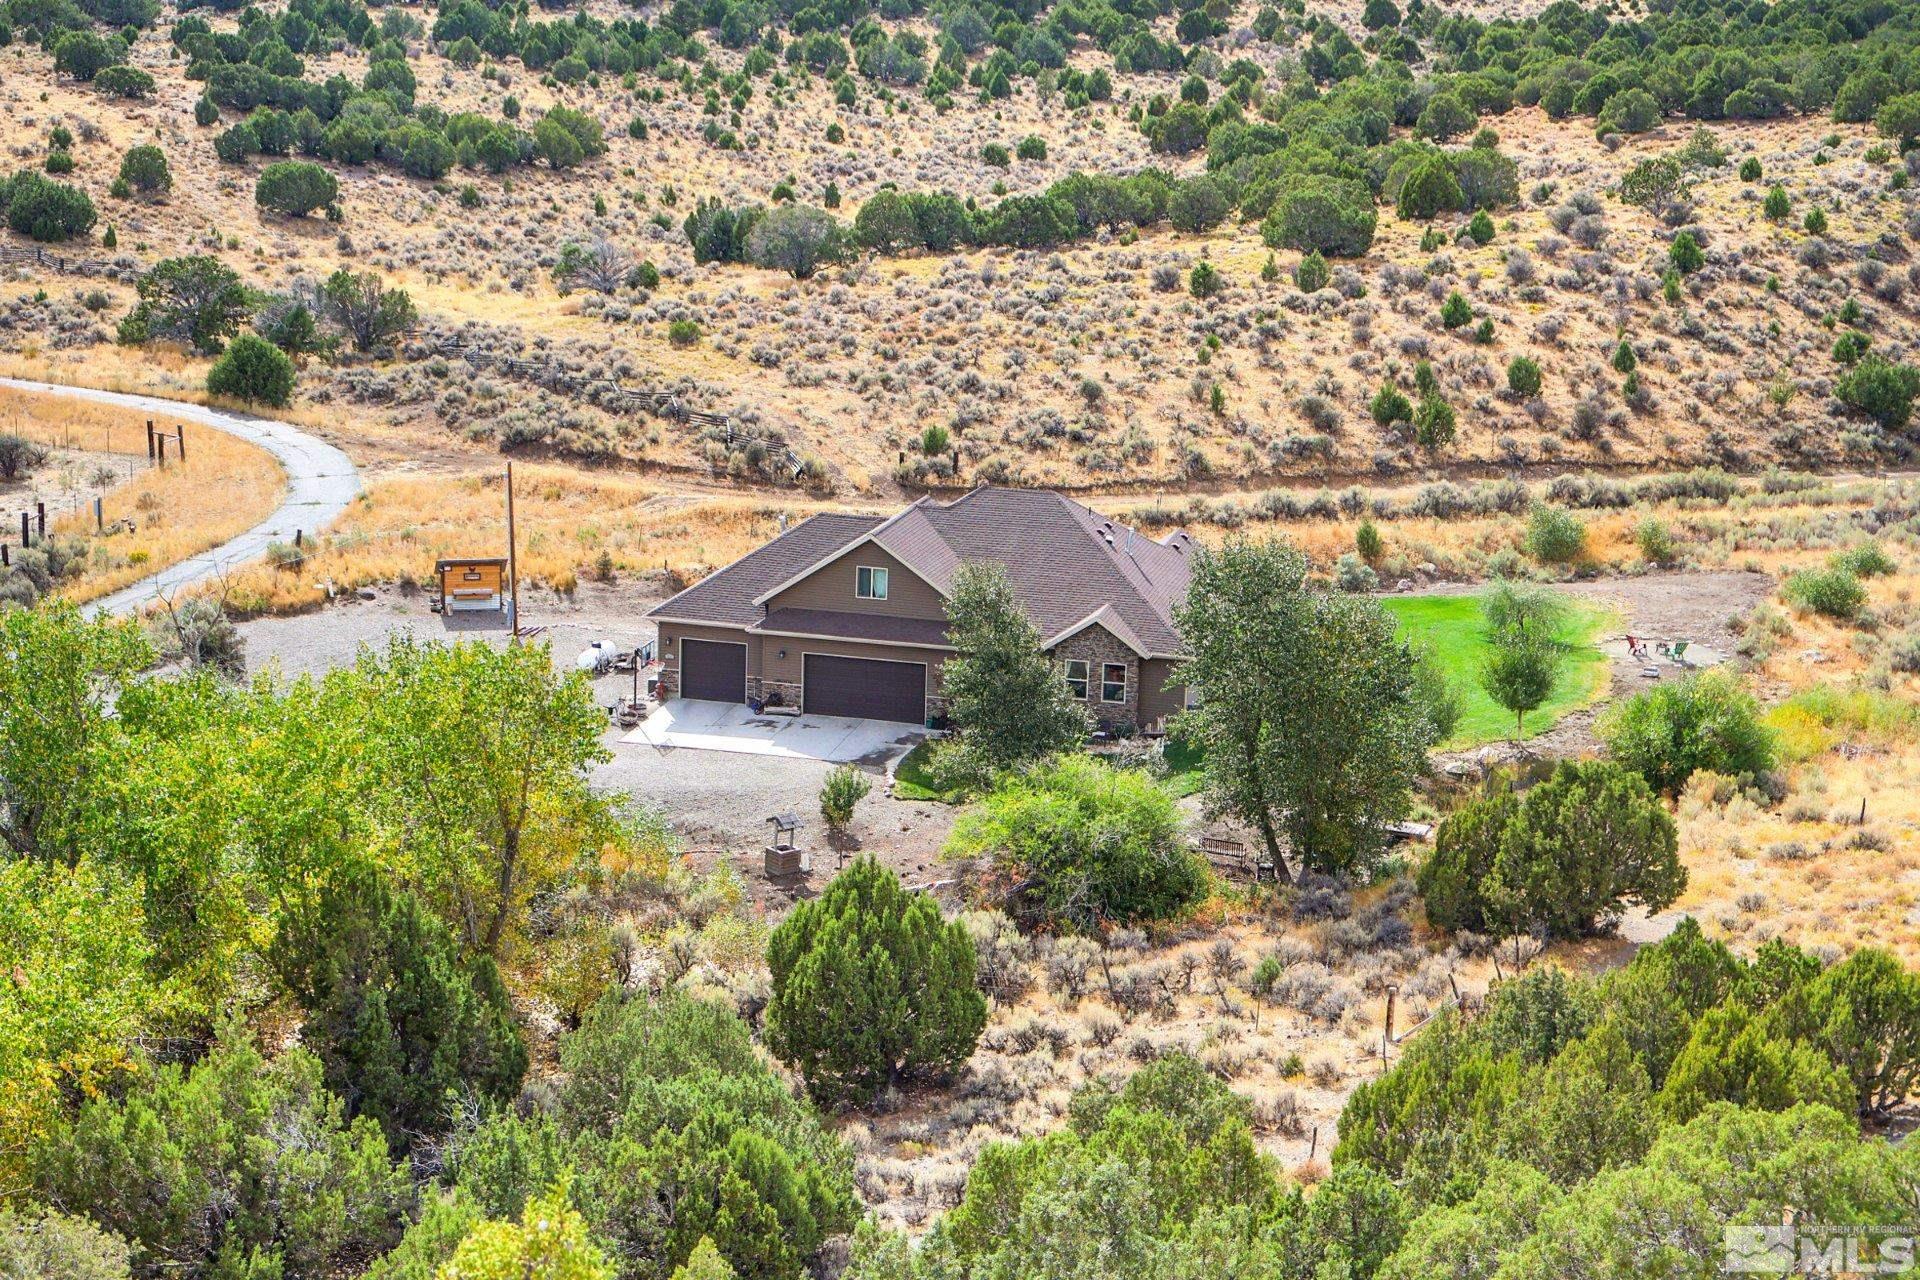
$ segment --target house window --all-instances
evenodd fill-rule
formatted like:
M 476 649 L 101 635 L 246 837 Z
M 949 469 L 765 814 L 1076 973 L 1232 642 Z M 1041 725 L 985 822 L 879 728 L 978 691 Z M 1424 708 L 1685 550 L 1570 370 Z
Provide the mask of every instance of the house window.
M 860 566 L 856 572 L 856 595 L 858 599 L 885 600 L 888 595 L 888 570 L 883 567 Z
M 1125 663 L 1104 663 L 1102 669 L 1102 701 L 1108 703 L 1118 703 L 1127 701 L 1127 667 Z
M 1070 659 L 1065 661 L 1065 672 L 1066 682 L 1072 695 L 1076 700 L 1085 701 L 1088 696 L 1089 674 L 1089 665 L 1086 660 Z

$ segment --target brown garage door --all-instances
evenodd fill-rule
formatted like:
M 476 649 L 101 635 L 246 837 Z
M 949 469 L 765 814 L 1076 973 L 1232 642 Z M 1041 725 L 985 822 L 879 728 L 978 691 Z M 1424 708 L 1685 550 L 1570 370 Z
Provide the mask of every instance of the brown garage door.
M 808 654 L 804 660 L 804 710 L 810 713 L 918 723 L 924 721 L 926 669 L 922 664 Z
M 745 702 L 746 645 L 683 638 L 680 642 L 681 696 L 687 698 L 735 702 Z

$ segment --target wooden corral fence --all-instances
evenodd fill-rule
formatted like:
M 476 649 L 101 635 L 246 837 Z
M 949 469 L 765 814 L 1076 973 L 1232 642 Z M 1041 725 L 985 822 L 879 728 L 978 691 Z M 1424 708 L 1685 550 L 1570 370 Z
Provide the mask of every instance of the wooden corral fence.
M 7 246 L 0 246 L 0 266 L 26 266 L 72 274 L 100 275 L 106 273 L 111 265 L 106 262 L 95 258 L 79 258 L 48 251 L 39 245 L 31 248 Z

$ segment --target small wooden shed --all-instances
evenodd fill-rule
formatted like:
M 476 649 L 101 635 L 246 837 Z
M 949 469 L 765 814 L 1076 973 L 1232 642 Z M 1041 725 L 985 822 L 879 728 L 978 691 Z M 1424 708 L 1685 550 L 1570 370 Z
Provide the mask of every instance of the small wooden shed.
M 507 561 L 505 557 L 444 558 L 435 564 L 442 612 L 502 611 L 506 606 L 506 583 Z

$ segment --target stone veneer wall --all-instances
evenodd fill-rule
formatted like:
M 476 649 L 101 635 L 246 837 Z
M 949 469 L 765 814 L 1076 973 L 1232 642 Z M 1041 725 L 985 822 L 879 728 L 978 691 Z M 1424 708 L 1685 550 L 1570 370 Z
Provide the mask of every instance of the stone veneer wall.
M 1094 624 L 1065 639 L 1051 651 L 1051 656 L 1064 679 L 1064 663 L 1070 659 L 1082 659 L 1088 662 L 1088 696 L 1084 705 L 1093 721 L 1140 727 L 1139 709 L 1141 665 L 1137 654 L 1103 627 Z M 1100 698 L 1101 667 L 1109 662 L 1125 664 L 1127 671 L 1126 699 L 1119 703 L 1103 703 Z

